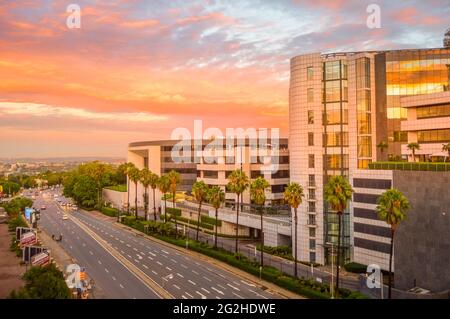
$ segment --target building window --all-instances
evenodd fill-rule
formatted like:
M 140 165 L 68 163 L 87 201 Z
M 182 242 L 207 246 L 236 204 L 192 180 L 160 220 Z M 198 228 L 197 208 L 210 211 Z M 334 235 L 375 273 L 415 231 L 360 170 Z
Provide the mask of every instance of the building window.
M 309 228 L 309 237 L 311 237 L 315 238 L 316 236 L 316 229 L 314 228 Z
M 272 185 L 271 188 L 271 192 L 274 193 L 283 193 L 285 189 L 288 186 L 286 185 Z
M 316 198 L 315 195 L 315 189 L 309 189 L 308 199 L 310 199 L 314 200 Z
M 327 111 L 322 114 L 324 114 L 324 118 L 323 120 L 324 124 L 329 125 L 338 124 L 342 123 L 343 124 L 348 124 L 348 110 L 343 108 L 342 113 L 342 122 L 341 120 L 341 110 L 339 109 L 335 109 L 334 106 L 338 103 L 329 103 L 331 104 L 327 104 Z
M 213 178 L 217 179 L 218 177 L 218 171 L 205 171 L 207 170 L 203 171 L 203 177 L 206 178 Z
M 314 154 L 309 154 L 308 157 L 308 167 L 310 168 L 314 168 L 315 166 L 315 161 Z
M 407 132 L 398 131 L 394 131 L 394 142 L 407 142 Z
M 346 154 L 342 155 L 338 154 L 333 154 L 329 155 L 324 155 L 325 164 L 328 170 L 329 169 L 342 169 L 340 168 L 348 169 L 348 155 Z
M 310 252 L 310 261 L 311 263 L 315 263 L 316 261 L 316 253 L 314 252 Z
M 308 67 L 307 68 L 307 80 L 313 80 L 314 71 L 312 66 Z
M 421 142 L 425 143 L 430 142 L 446 142 L 450 141 L 450 129 L 440 129 L 436 130 L 418 131 L 418 140 L 419 144 Z
M 371 140 L 371 136 L 360 136 L 357 138 L 358 142 L 358 157 L 370 157 L 372 156 L 372 152 L 371 145 L 372 145 Z
M 308 225 L 316 225 L 315 219 L 315 215 L 308 215 Z
M 316 246 L 316 240 L 314 239 L 310 239 L 309 242 L 309 249 L 311 250 L 315 250 Z
M 358 159 L 358 168 L 361 169 L 367 169 L 369 167 L 369 163 L 373 162 L 372 161 L 371 159 Z
M 330 147 L 343 146 L 348 146 L 348 133 L 346 132 L 341 133 L 339 132 L 333 132 L 331 133 L 327 133 L 323 134 L 324 139 L 323 142 L 324 146 Z
M 309 175 L 309 182 L 308 180 L 309 184 L 308 185 L 312 187 L 315 187 L 315 175 Z
M 285 178 L 289 178 L 289 171 L 287 170 L 279 170 L 275 173 L 272 173 L 271 177 L 273 178 L 271 179 Z
M 314 202 L 308 202 L 308 212 L 316 212 L 316 203 Z
M 314 124 L 314 111 L 310 110 L 308 110 L 308 124 Z
M 310 132 L 308 134 L 308 145 L 310 146 L 314 146 L 314 133 Z
M 307 102 L 309 103 L 314 102 L 314 89 L 312 88 L 308 88 L 307 91 Z
M 436 105 L 423 107 L 419 107 L 416 109 L 417 115 L 417 119 L 440 117 L 450 116 L 450 104 L 446 104 L 442 105 Z

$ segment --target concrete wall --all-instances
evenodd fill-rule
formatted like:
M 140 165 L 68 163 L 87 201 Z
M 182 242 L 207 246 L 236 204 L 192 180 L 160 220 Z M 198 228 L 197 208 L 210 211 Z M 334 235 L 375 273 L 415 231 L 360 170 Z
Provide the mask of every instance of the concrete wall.
M 450 289 L 450 173 L 446 172 L 406 171 L 394 171 L 394 187 L 403 192 L 410 202 L 411 206 L 406 218 L 400 225 L 397 232 L 394 245 L 395 257 L 395 285 L 397 289 L 407 290 L 414 287 L 414 279 L 416 282 L 416 286 L 427 289 L 433 292 L 438 292 Z
M 114 208 L 122 208 L 124 204 L 128 203 L 127 202 L 127 193 L 125 192 L 121 192 L 108 189 L 103 189 L 102 192 L 103 200 L 108 203 L 112 204 Z

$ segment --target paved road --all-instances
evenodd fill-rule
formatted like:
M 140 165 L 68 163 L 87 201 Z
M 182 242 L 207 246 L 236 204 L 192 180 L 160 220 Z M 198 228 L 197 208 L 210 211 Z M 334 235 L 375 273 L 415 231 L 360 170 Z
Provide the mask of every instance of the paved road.
M 224 298 L 239 299 L 254 299 L 261 298 L 268 299 L 279 298 L 276 295 L 223 269 L 204 261 L 195 260 L 191 255 L 142 237 L 122 228 L 110 221 L 102 219 L 98 219 L 88 212 L 79 211 L 70 213 L 71 217 L 78 220 L 108 243 L 110 247 L 129 261 L 176 298 L 193 299 L 220 299 Z M 56 204 L 52 200 L 47 209 L 46 214 L 42 213 L 41 224 L 51 231 L 63 230 L 63 243 L 69 254 L 73 254 L 80 264 L 86 265 L 90 276 L 106 291 L 110 290 L 110 286 L 116 282 L 121 281 L 120 291 L 128 294 L 129 286 L 135 286 L 134 291 L 121 299 L 133 297 L 140 298 L 146 297 L 151 298 L 155 297 L 141 288 L 137 289 L 134 283 L 137 279 L 119 263 L 101 247 L 83 230 L 70 220 L 62 220 L 62 214 L 58 215 L 56 211 Z M 123 273 L 127 273 L 134 277 L 132 282 L 128 282 L 129 278 L 119 277 Z M 95 267 L 95 272 L 88 270 Z
M 94 279 L 95 284 L 101 287 L 106 298 L 122 299 L 125 298 L 135 298 L 140 299 L 149 298 L 154 299 L 159 297 L 156 293 L 145 285 L 129 271 L 106 250 L 102 247 L 91 237 L 74 223 L 69 220 L 62 220 L 62 214 L 56 204 L 52 201 L 47 201 L 41 197 L 35 199 L 35 206 L 38 207 L 44 205 L 48 208 L 42 211 L 39 227 L 50 235 L 54 234 L 57 236 L 62 233 L 63 238 L 61 245 L 74 259 L 81 267 L 85 267 L 90 277 Z

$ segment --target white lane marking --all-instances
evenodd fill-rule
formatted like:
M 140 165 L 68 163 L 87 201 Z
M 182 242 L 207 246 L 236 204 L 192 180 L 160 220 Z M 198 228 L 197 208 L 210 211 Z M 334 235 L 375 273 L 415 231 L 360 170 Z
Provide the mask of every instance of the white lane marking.
M 127 247 L 131 248 L 131 245 L 130 244 L 126 244 Z
M 227 282 L 227 286 L 228 286 L 238 291 L 240 291 L 240 289 L 228 283 Z
M 262 295 L 257 292 L 250 289 L 248 290 L 252 292 L 255 294 L 260 297 L 265 298 L 263 299 L 268 299 L 266 296 Z
M 206 299 L 207 297 L 198 291 L 195 292 L 202 297 L 200 298 L 202 299 Z
M 166 254 L 171 254 L 165 250 L 161 249 L 162 252 Z
M 123 289 L 124 289 L 124 286 L 121 284 L 118 285 Z
M 106 268 L 105 267 L 105 272 L 109 273 L 109 270 Z
M 177 263 L 177 261 L 171 258 L 170 260 L 174 263 Z
M 148 269 L 148 265 L 147 267 L 144 263 L 143 266 L 143 267 L 147 269 Z
M 193 296 L 187 292 L 185 292 L 186 295 L 192 298 L 194 298 L 194 296 Z
M 180 266 L 186 269 L 187 269 L 189 268 L 185 265 L 183 264 L 179 264 L 182 265 Z
M 179 273 L 177 273 L 178 276 L 182 278 L 184 278 L 184 276 Z
M 133 260 L 137 263 L 139 263 L 139 260 L 135 259 Z
M 99 259 L 98 262 L 99 264 L 103 264 L 102 263 Z
M 184 299 L 186 299 L 188 298 L 184 296 L 184 295 L 180 296 Z
M 178 286 L 174 284 L 173 285 L 176 289 L 180 290 L 182 289 Z
M 128 257 L 131 258 L 132 258 L 131 255 L 127 254 Z
M 242 299 L 244 299 L 244 297 L 240 296 L 241 295 L 234 293 L 236 292 L 232 292 L 232 294 L 233 294 L 239 298 Z
M 156 257 L 156 254 L 153 253 L 149 251 L 148 253 L 154 257 Z
M 157 264 L 161 266 L 163 265 L 161 262 L 157 261 Z
M 138 251 L 138 249 L 134 248 L 133 249 L 133 250 Z
M 88 252 L 92 255 L 93 255 L 93 252 L 91 251 Z
M 116 236 L 115 238 L 114 236 L 115 240 L 119 240 Z
M 203 288 L 200 289 L 204 291 L 209 294 L 211 293 L 207 290 L 208 289 Z
M 166 266 L 165 268 L 170 271 L 172 271 L 172 269 Z
M 116 280 L 116 279 L 113 275 L 112 278 L 115 282 Z
M 211 282 L 211 279 L 207 278 L 209 277 L 203 276 L 204 279 L 210 282 Z
M 153 258 L 149 256 L 147 257 L 151 260 L 153 260 Z
M 257 286 L 253 284 L 245 281 L 243 280 L 240 281 L 246 285 L 250 286 L 251 287 L 255 287 Z
M 187 281 L 193 285 L 196 285 L 196 283 L 190 280 Z
M 124 251 L 122 250 L 119 251 L 123 254 L 124 254 Z
M 217 284 L 217 286 L 223 289 L 227 289 L 227 288 L 219 284 Z
M 194 274 L 199 275 L 199 273 L 197 271 L 193 270 L 192 271 Z
M 122 240 L 119 241 L 123 244 L 124 244 L 124 241 Z
M 138 254 L 136 254 L 139 259 L 142 260 L 144 258 Z
M 156 271 L 152 270 L 152 273 L 156 275 L 158 275 L 158 273 Z
M 211 287 L 211 289 L 222 295 L 224 295 L 224 293 L 220 290 L 216 289 L 215 287 Z

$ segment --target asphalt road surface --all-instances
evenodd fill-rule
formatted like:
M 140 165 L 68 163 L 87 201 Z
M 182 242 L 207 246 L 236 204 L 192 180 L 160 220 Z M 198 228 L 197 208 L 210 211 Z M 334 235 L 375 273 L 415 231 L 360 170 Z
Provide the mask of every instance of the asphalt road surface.
M 82 211 L 70 212 L 70 219 L 66 220 L 62 219 L 63 211 L 69 211 L 60 207 L 51 196 L 46 200 L 41 197 L 36 199 L 35 207 L 46 205 L 47 209 L 41 212 L 41 227 L 50 234 L 63 234 L 62 244 L 66 251 L 75 258 L 80 266 L 85 266 L 89 274 L 94 280 L 106 293 L 108 298 L 158 298 L 157 293 L 146 286 L 124 266 L 110 254 L 109 250 L 113 250 L 143 272 L 161 287 L 176 298 L 185 299 L 257 299 L 261 298 L 266 299 L 280 298 L 275 294 L 267 291 L 259 286 L 225 270 L 202 260 L 197 260 L 188 254 L 137 235 L 116 225 L 112 222 L 97 218 L 87 212 Z M 73 218 L 77 219 L 86 227 L 107 242 L 110 248 L 106 250 L 84 230 L 71 220 Z

